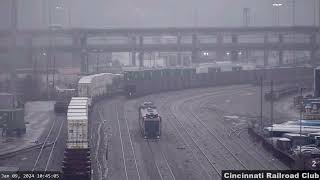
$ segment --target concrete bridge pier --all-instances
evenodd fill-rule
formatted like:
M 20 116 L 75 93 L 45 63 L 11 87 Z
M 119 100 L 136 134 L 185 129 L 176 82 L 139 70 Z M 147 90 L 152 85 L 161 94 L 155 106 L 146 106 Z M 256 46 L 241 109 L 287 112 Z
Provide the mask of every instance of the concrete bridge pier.
M 279 57 L 278 61 L 278 65 L 283 65 L 283 53 L 284 55 L 283 50 L 279 50 L 278 53 L 278 59 Z M 278 37 L 279 41 L 280 46 L 283 42 L 283 35 L 281 34 L 280 33 Z
M 317 46 L 316 48 L 317 44 L 316 45 L 317 41 L 317 36 L 314 32 L 311 36 L 310 34 L 310 42 L 312 46 L 312 49 L 310 51 L 310 61 L 312 62 L 316 62 L 316 56 Z
M 76 49 L 82 49 L 79 51 L 73 51 L 72 54 L 72 65 L 73 67 L 77 67 L 79 63 L 79 58 L 80 60 L 80 72 L 83 73 L 88 73 L 88 55 L 86 51 L 87 47 L 87 37 L 86 35 L 82 35 L 77 33 L 78 34 L 74 34 L 72 38 L 72 43 L 73 47 L 76 47 Z
M 284 55 L 283 51 L 278 51 L 279 64 L 277 65 L 283 65 L 283 53 Z
M 133 46 L 133 48 L 131 52 L 131 62 L 129 64 L 133 66 L 136 66 L 136 36 L 132 36 L 134 37 L 131 37 L 131 41 L 130 41 Z
M 221 61 L 223 60 L 225 55 L 225 51 L 221 50 L 217 50 L 216 53 L 216 59 L 217 61 Z M 218 46 L 222 46 L 223 42 L 223 36 L 220 32 L 217 36 L 217 42 Z
M 238 61 L 239 56 L 238 55 L 238 51 L 236 50 L 232 50 L 231 53 L 231 61 Z M 231 40 L 232 38 L 232 44 L 237 44 L 238 42 L 238 36 L 236 35 L 232 35 Z
M 138 57 L 139 59 L 139 67 L 144 67 L 144 57 L 143 42 L 143 36 L 139 36 L 139 49 L 140 49 Z
M 268 66 L 269 52 L 269 50 L 265 49 L 264 49 L 263 53 L 264 57 L 263 62 L 264 66 Z M 268 36 L 266 33 L 264 36 L 264 44 L 267 44 L 268 42 Z
M 192 63 L 194 63 L 198 62 L 199 58 L 198 47 L 198 39 L 196 34 L 192 34 L 192 50 L 191 59 Z
M 180 52 L 181 48 L 181 41 L 182 37 L 181 34 L 178 34 L 177 37 L 177 65 L 179 66 L 183 65 L 182 61 L 181 50 Z
M 268 50 L 264 50 L 263 53 L 263 64 L 264 66 L 268 66 L 269 52 Z
M 81 52 L 73 51 L 72 52 L 72 62 L 71 60 L 72 67 L 74 67 L 78 65 L 78 62 L 81 57 Z M 77 47 L 77 48 L 81 47 L 80 40 L 80 38 L 78 34 L 74 34 L 72 37 L 72 45 L 73 47 Z
M 81 62 L 81 68 L 80 66 L 81 73 L 85 73 L 85 74 L 89 73 L 89 61 L 88 54 L 85 52 L 81 52 L 80 56 Z
M 31 69 L 33 66 L 33 62 L 34 64 L 33 59 L 33 57 L 34 53 L 32 49 L 32 45 L 33 45 L 32 41 L 32 37 L 30 35 L 29 38 L 28 36 L 26 40 L 27 50 L 26 49 L 27 56 L 26 54 L 27 59 L 27 63 L 30 67 Z
M 89 62 L 87 50 L 87 37 L 86 35 L 82 35 L 80 38 L 80 42 L 81 52 L 80 56 L 81 60 L 81 73 L 89 73 Z

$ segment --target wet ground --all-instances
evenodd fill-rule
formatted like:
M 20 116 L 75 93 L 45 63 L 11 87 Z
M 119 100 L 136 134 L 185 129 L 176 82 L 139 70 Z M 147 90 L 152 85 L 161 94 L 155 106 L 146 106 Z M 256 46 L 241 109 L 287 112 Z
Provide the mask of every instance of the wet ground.
M 25 107 L 25 115 L 26 129 L 27 133 L 21 136 L 23 137 L 18 137 L 14 134 L 13 136 L 9 137 L 4 136 L 0 136 L 0 154 L 4 154 L 4 153 L 18 150 L 35 145 L 39 140 L 41 136 L 44 132 L 49 123 L 53 118 L 54 117 L 53 108 L 53 102 L 42 102 L 38 101 L 40 102 L 31 102 L 26 104 Z
M 259 93 L 257 87 L 249 86 L 232 86 L 189 90 L 156 94 L 131 100 L 127 100 L 122 97 L 107 100 L 99 104 L 94 114 L 101 114 L 94 119 L 93 138 L 93 162 L 97 162 L 94 166 L 94 179 L 216 179 L 220 179 L 221 170 L 228 169 L 288 169 L 287 167 L 262 148 L 260 144 L 253 143 L 246 130 L 248 120 L 256 119 L 260 112 Z M 162 135 L 160 141 L 147 141 L 142 138 L 138 121 L 138 106 L 144 101 L 154 101 L 162 118 Z M 290 118 L 284 113 L 275 113 L 274 118 L 280 121 L 283 117 Z M 264 114 L 268 114 L 270 106 L 265 101 L 264 106 Z M 263 121 L 268 121 L 267 116 Z
M 108 98 L 96 104 L 89 118 L 90 129 L 89 134 L 91 146 L 91 153 L 93 172 L 93 179 L 172 179 L 220 179 L 221 170 L 228 169 L 289 169 L 248 136 L 246 129 L 248 121 L 256 120 L 260 113 L 259 88 L 248 85 L 230 86 L 187 90 L 162 93 L 129 100 L 123 97 Z M 66 117 L 62 115 L 56 115 L 50 110 L 41 115 L 32 115 L 38 118 L 50 117 L 46 125 L 44 120 L 35 124 L 34 129 L 44 129 L 37 143 L 46 142 L 49 146 L 23 153 L 20 153 L 13 157 L 0 160 L 0 166 L 15 165 L 25 170 L 61 170 L 66 136 Z M 160 141 L 147 141 L 142 138 L 138 120 L 138 106 L 145 101 L 154 101 L 162 118 L 162 134 Z M 275 103 L 275 110 L 274 117 L 279 122 L 284 119 L 290 119 L 290 108 L 284 107 L 291 100 L 286 98 Z M 268 115 L 270 111 L 270 105 L 265 101 L 263 105 L 264 124 L 269 124 Z M 288 110 L 279 109 L 278 106 Z M 30 143 L 36 139 L 30 139 Z

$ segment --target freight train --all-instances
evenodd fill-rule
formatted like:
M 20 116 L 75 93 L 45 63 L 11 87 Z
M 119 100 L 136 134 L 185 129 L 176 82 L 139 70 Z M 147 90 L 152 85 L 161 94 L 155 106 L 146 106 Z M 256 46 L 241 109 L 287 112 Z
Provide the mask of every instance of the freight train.
M 109 96 L 119 92 L 121 87 L 121 79 L 123 79 L 121 74 L 103 73 L 99 73 L 101 74 L 96 74 L 82 77 L 79 81 L 78 86 L 78 96 L 81 97 L 88 97 L 89 103 L 89 107 L 91 107 L 94 102 L 100 99 L 105 96 Z
M 99 73 L 101 74 L 96 74 L 82 77 L 78 83 L 78 97 L 72 97 L 72 98 L 68 106 L 67 114 L 68 130 L 68 134 L 64 156 L 64 159 L 62 169 L 63 179 L 66 180 L 87 180 L 91 179 L 91 164 L 89 140 L 88 136 L 89 128 L 88 129 L 89 121 L 89 116 L 90 110 L 94 104 L 100 99 L 106 96 L 109 96 L 119 92 L 121 81 L 122 76 L 119 74 L 103 73 Z
M 63 179 L 69 180 L 74 179 L 84 179 L 88 180 L 91 179 L 91 163 L 89 142 L 88 135 L 88 97 L 83 97 L 81 98 L 72 98 L 68 107 L 67 118 L 67 124 L 68 130 L 66 146 L 62 170 L 63 170 Z M 76 112 L 72 110 L 82 110 L 82 112 Z
M 298 83 L 301 86 L 311 86 L 313 81 L 313 67 L 300 66 L 302 67 L 284 67 L 272 68 L 256 69 L 244 70 L 241 68 L 232 68 L 231 71 L 223 71 L 218 67 L 210 67 L 205 71 L 199 71 L 195 68 L 178 68 L 156 69 L 133 70 L 125 71 L 124 74 L 124 88 L 125 94 L 129 97 L 136 97 L 159 92 L 192 88 L 226 85 L 239 84 L 250 84 L 259 85 L 261 76 L 265 82 L 269 82 L 273 80 L 275 85 L 284 83 L 288 84 L 290 83 L 294 84 Z
M 90 150 L 88 136 L 88 114 L 91 107 L 104 96 L 110 96 L 122 92 L 122 88 L 128 97 L 133 97 L 166 91 L 202 87 L 237 84 L 258 84 L 261 76 L 265 81 L 269 81 L 273 80 L 275 84 L 302 82 L 308 84 L 312 84 L 313 69 L 311 67 L 277 68 L 246 70 L 239 68 L 234 68 L 230 71 L 223 71 L 218 67 L 210 67 L 206 72 L 196 71 L 196 68 L 182 68 L 150 69 L 124 71 L 124 75 L 107 73 L 96 74 L 83 77 L 78 82 L 78 97 L 73 97 L 68 108 L 68 138 L 63 168 L 63 173 L 64 179 L 90 179 L 91 175 Z M 139 122 L 144 138 L 160 138 L 161 134 L 161 118 L 158 113 L 155 106 L 151 103 L 145 103 L 139 107 Z M 83 98 L 88 100 L 81 100 Z
M 278 100 L 282 97 L 286 95 L 288 95 L 296 93 L 299 91 L 299 87 L 295 85 L 287 85 L 285 86 L 279 86 L 274 89 L 273 92 L 269 91 L 265 93 L 265 100 L 269 101 L 274 100 Z
M 154 106 L 152 102 L 144 102 L 139 108 L 139 123 L 141 130 L 142 136 L 146 139 L 159 139 L 161 135 L 161 118 L 157 111 L 156 106 Z

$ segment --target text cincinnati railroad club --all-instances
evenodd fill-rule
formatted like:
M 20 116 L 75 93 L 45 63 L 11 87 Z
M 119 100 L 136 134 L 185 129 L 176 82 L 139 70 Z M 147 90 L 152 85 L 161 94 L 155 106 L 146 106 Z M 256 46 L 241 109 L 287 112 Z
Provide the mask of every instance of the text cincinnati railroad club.
M 273 172 L 275 173 L 270 172 L 266 172 L 248 173 L 243 172 L 237 173 L 231 172 L 227 172 L 223 174 L 223 177 L 226 179 L 251 179 L 249 178 L 262 179 L 266 178 L 271 179 L 310 179 L 308 178 L 316 179 L 320 178 L 320 174 L 318 173 L 311 173 L 305 172 L 300 174 L 299 172 L 293 173 Z

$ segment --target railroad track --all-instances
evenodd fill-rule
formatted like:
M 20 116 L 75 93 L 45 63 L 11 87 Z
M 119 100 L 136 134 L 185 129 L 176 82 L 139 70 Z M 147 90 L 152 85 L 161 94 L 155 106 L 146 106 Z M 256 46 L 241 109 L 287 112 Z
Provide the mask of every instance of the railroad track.
M 229 137 L 235 136 L 239 137 L 234 141 L 234 143 L 239 144 L 240 148 L 241 148 L 247 153 L 251 154 L 256 161 L 258 161 L 261 166 L 266 169 L 277 169 L 281 170 L 288 169 L 288 167 L 281 162 L 280 161 L 274 162 L 274 158 L 270 153 L 266 151 L 261 147 L 258 149 L 257 145 L 253 145 L 255 144 L 247 138 L 249 137 L 243 138 L 241 138 L 242 133 L 246 130 L 248 129 L 244 127 L 233 128 L 231 127 L 229 131 Z M 212 100 L 211 98 L 207 98 L 205 101 L 198 106 L 196 106 L 200 108 L 207 104 L 208 102 Z M 217 123 L 216 127 L 217 126 L 220 126 L 221 128 L 221 124 Z M 224 116 L 221 114 L 219 114 L 220 117 Z M 250 148 L 250 152 L 246 150 Z M 270 155 L 266 157 L 266 154 L 270 154 Z M 266 164 L 265 162 L 270 162 Z M 279 163 L 280 164 L 282 165 L 280 167 Z M 266 165 L 269 164 L 269 166 Z M 193 109 L 195 108 L 190 108 Z M 239 143 L 242 142 L 244 143 Z
M 124 167 L 125 175 L 125 179 L 128 180 L 134 180 L 138 179 L 139 180 L 141 179 L 139 169 L 138 167 L 136 158 L 132 141 L 130 132 L 125 114 L 121 119 L 119 116 L 118 105 L 115 105 L 116 118 L 118 123 L 118 128 L 120 135 L 121 150 Z
M 207 177 L 206 179 L 216 179 L 221 177 L 221 173 L 219 169 L 218 169 L 213 161 L 209 159 L 207 151 L 206 153 L 200 145 L 199 146 L 200 142 L 191 135 L 189 130 L 184 127 L 173 112 L 172 112 L 169 107 L 169 114 L 168 114 L 171 118 L 169 119 L 175 119 L 176 121 L 175 120 L 176 123 L 171 122 L 173 121 L 168 121 L 171 125 L 176 131 L 184 142 L 186 146 L 190 149 L 194 157 L 200 165 L 201 168 L 205 173 Z M 208 167 L 212 167 L 214 171 L 209 170 L 208 171 Z
M 108 162 L 107 164 L 108 144 L 107 145 L 108 137 L 108 133 L 106 133 L 106 129 L 107 123 L 108 122 L 104 116 L 104 109 L 110 109 L 101 103 L 98 103 L 98 104 L 94 106 L 93 112 L 96 112 L 90 115 L 89 126 L 90 124 L 90 137 L 89 139 L 91 147 L 91 156 L 92 162 L 96 162 L 92 164 L 92 174 L 94 174 L 93 178 L 101 180 L 106 178 L 108 175 L 109 171 Z M 96 121 L 91 121 L 93 120 L 98 120 Z M 109 112 L 106 113 L 109 114 Z
M 223 140 L 219 139 L 216 135 L 215 137 L 226 150 L 227 148 L 227 150 L 236 161 L 238 161 L 238 162 L 242 167 L 243 168 L 248 169 L 248 167 L 237 157 L 236 156 L 222 141 Z M 212 161 L 210 161 L 208 156 L 210 156 L 205 154 L 207 153 L 203 151 L 205 150 L 201 150 L 201 147 L 196 143 L 195 143 L 199 150 L 200 149 L 202 152 L 206 157 L 209 162 L 212 163 Z M 174 119 L 178 120 L 181 126 L 185 126 L 181 123 L 181 121 L 179 121 L 175 114 L 173 112 L 174 109 L 171 107 L 170 106 L 171 115 L 172 113 L 175 117 Z M 212 164 L 211 164 L 215 170 L 219 173 L 219 171 L 217 167 L 216 167 Z M 186 127 L 184 127 L 185 131 L 188 132 L 188 130 L 186 130 Z M 190 130 L 191 129 L 192 129 L 192 127 L 189 129 L 189 132 L 191 132 L 192 130 Z M 188 133 L 188 135 L 192 138 L 190 134 L 191 133 Z M 214 94 L 215 93 L 210 93 L 210 95 Z
M 245 148 L 242 144 L 232 140 L 232 143 L 237 144 L 236 148 L 230 148 L 236 146 L 231 146 L 229 142 L 228 144 L 228 139 L 221 140 L 223 138 L 218 135 L 217 131 L 220 131 L 219 135 L 220 134 L 224 134 L 225 132 L 225 128 L 227 127 L 220 125 L 222 124 L 216 123 L 215 126 L 219 128 L 214 131 L 196 114 L 192 111 L 193 107 L 191 109 L 189 106 L 185 112 L 191 115 L 196 121 L 194 121 L 201 125 L 210 135 L 219 141 L 219 142 L 231 155 L 233 157 L 246 169 L 248 169 L 257 168 L 257 166 L 255 165 L 259 164 L 259 166 L 265 169 L 267 169 L 263 163 L 261 163 L 261 161 L 257 159 L 255 155 L 254 155 L 248 151 L 248 148 Z M 248 164 L 252 162 L 251 160 L 256 160 L 257 164 L 256 164 L 250 168 L 249 168 Z M 203 97 L 197 97 L 197 99 L 201 99 L 208 98 L 207 96 Z M 250 160 L 250 162 L 245 163 L 245 162 L 240 159 Z M 186 101 L 193 101 L 194 98 L 190 98 Z M 238 157 L 241 152 L 241 159 Z M 224 129 L 224 131 L 223 132 L 219 129 Z M 219 95 L 220 93 L 218 94 L 212 94 L 215 95 Z M 229 95 L 234 93 L 228 93 Z M 237 151 L 236 153 L 233 151 Z
M 211 166 L 215 166 L 215 164 L 210 160 L 209 159 L 207 155 L 210 152 L 203 150 L 204 149 L 199 146 L 199 143 L 196 137 L 192 137 L 189 132 L 193 130 L 189 130 L 184 127 L 181 122 L 175 123 L 174 123 L 170 121 L 165 121 L 171 123 L 172 125 L 171 127 L 175 128 L 175 130 L 183 140 L 184 144 L 190 148 L 193 156 L 197 160 L 200 165 L 201 169 L 209 176 L 207 177 L 213 177 L 221 172 L 214 167 L 212 168 L 216 170 L 215 172 L 210 172 L 210 169 L 208 172 L 208 165 Z M 213 92 L 209 93 L 211 91 L 210 90 L 205 92 L 207 96 L 212 96 Z M 175 114 L 169 109 L 171 115 L 169 116 L 175 116 Z M 225 87 L 221 92 L 225 93 Z M 245 88 L 250 88 L 252 87 L 245 86 Z M 234 89 L 235 88 L 231 87 L 230 90 Z M 177 117 L 173 117 L 173 119 L 177 119 Z M 195 145 L 195 146 L 192 145 L 196 144 Z M 206 161 L 208 162 L 203 162 Z
M 249 142 L 248 138 L 246 142 L 248 144 L 244 145 L 240 143 L 238 143 L 238 139 L 235 141 L 233 141 L 237 144 L 239 144 L 240 148 L 242 148 L 244 152 L 250 154 L 248 155 L 252 157 L 252 159 L 255 159 L 261 167 L 268 169 L 269 169 L 271 168 L 266 168 L 265 163 L 266 162 L 268 162 L 272 164 L 268 167 L 272 167 L 271 169 L 275 169 L 273 167 L 276 167 L 276 169 L 288 169 L 284 166 L 280 166 L 275 162 L 274 161 L 274 157 L 272 157 L 266 158 L 264 152 L 262 155 L 261 150 L 258 150 L 257 147 L 253 146 L 252 142 Z M 211 96 L 216 95 L 225 94 L 227 90 L 234 90 L 232 89 L 234 88 L 230 89 L 229 88 L 224 90 L 223 93 L 218 92 L 209 94 L 207 93 L 203 94 L 205 95 L 200 95 L 192 97 L 191 101 L 192 100 L 195 98 L 207 98 Z M 244 132 L 245 128 L 241 128 L 239 129 L 235 129 L 235 131 L 236 135 L 240 136 L 241 133 Z M 242 87 L 239 89 L 237 90 L 250 90 L 251 88 L 247 89 L 249 88 L 245 86 L 246 87 Z M 250 149 L 251 152 L 253 150 L 254 152 L 253 153 L 249 153 L 248 151 L 248 147 L 252 147 Z M 269 153 L 267 152 L 265 151 L 265 153 Z M 224 129 L 224 127 L 221 128 Z M 187 113 L 190 111 L 186 112 Z
M 272 162 L 273 158 L 267 159 L 264 154 L 263 154 L 259 151 L 253 146 L 252 142 L 246 141 L 240 138 L 236 138 L 238 139 L 236 140 L 231 139 L 232 143 L 237 144 L 237 147 L 241 149 L 241 150 L 249 159 L 254 160 L 263 168 L 266 169 L 270 169 L 270 168 L 274 169 L 274 167 L 278 167 L 275 169 L 283 169 L 283 167 L 280 168 L 276 163 Z M 196 119 L 206 127 L 206 129 L 212 133 L 215 133 L 209 127 L 197 114 L 192 111 L 193 108 L 194 110 L 194 106 L 190 107 L 192 108 L 188 108 L 188 112 L 190 112 L 195 119 Z M 240 128 L 234 129 L 230 128 L 229 131 L 229 137 L 233 134 L 238 135 L 236 136 L 240 137 L 240 133 L 247 129 L 245 128 Z M 218 131 L 224 128 L 221 123 L 216 122 L 215 125 L 216 126 Z M 267 167 L 265 162 L 270 162 L 270 166 L 268 167 Z M 210 100 L 206 97 L 205 102 L 209 101 Z M 201 105 L 196 107 L 202 107 L 203 103 Z M 236 93 L 229 93 L 232 94 L 238 94 Z M 242 143 L 238 142 L 240 141 L 244 143 Z M 212 98 L 209 99 L 212 100 Z M 252 148 L 247 148 L 250 147 Z
M 221 173 L 220 171 L 224 169 L 248 169 L 246 165 L 243 163 L 241 159 L 240 159 L 224 144 L 222 139 L 221 139 L 213 133 L 212 132 L 211 137 L 206 134 L 207 127 L 203 128 L 202 125 L 200 126 L 194 122 L 192 117 L 186 115 L 188 114 L 186 111 L 178 114 L 180 114 L 179 118 L 180 117 L 184 117 L 190 120 L 187 122 L 178 120 L 184 127 L 184 128 L 189 129 L 190 133 L 193 137 L 199 139 L 197 140 L 201 142 L 200 144 L 202 147 L 207 153 L 208 158 L 215 164 L 217 170 Z M 177 107 L 178 106 L 175 105 L 171 106 L 173 114 L 175 112 L 179 112 Z M 181 115 L 184 114 L 183 116 Z
M 25 153 L 39 149 L 43 146 L 44 143 L 41 143 L 28 147 L 14 151 L 2 154 L 0 154 L 0 160 L 2 160 L 10 158 L 18 155 L 21 154 Z M 49 144 L 45 144 L 44 147 L 45 148 L 49 146 L 53 145 L 53 143 L 47 143 Z
M 182 111 L 186 116 L 189 120 L 190 125 L 188 126 L 194 127 L 197 131 L 198 132 L 203 132 L 198 136 L 203 138 L 207 137 L 206 141 L 205 142 L 212 145 L 211 147 L 209 146 L 210 150 L 212 146 L 216 148 L 213 149 L 217 150 L 214 152 L 221 154 L 221 158 L 222 157 L 229 163 L 229 167 L 228 166 L 225 168 L 230 168 L 231 167 L 235 169 L 249 169 L 245 163 L 238 157 L 236 153 L 233 152 L 229 146 L 227 146 L 223 139 L 216 134 L 216 132 L 212 131 L 208 126 L 195 115 L 191 110 L 191 113 L 189 108 L 188 110 Z M 174 107 L 177 113 L 177 106 L 174 106 Z M 221 148 L 218 148 L 217 144 L 219 144 Z M 186 114 L 190 114 L 192 116 L 187 116 Z M 208 134 L 204 132 L 208 132 L 210 136 L 208 137 Z M 222 158 L 221 161 L 223 160 Z
M 53 123 L 52 123 L 49 131 L 45 138 L 45 139 L 40 148 L 39 147 L 40 150 L 34 163 L 32 169 L 32 171 L 47 171 L 51 162 L 53 153 L 57 143 L 59 136 L 60 138 L 61 131 L 63 127 L 65 120 L 62 120 L 59 125 L 57 118 L 56 117 Z M 47 144 L 52 144 L 52 146 L 49 150 L 51 151 L 47 152 L 46 153 L 47 148 Z M 58 133 L 56 134 L 54 133 L 54 129 L 56 125 L 58 129 Z M 48 152 L 49 154 L 49 155 L 47 154 Z
M 170 166 L 166 157 L 162 150 L 160 142 L 157 140 L 153 141 L 147 140 L 146 139 L 148 147 L 150 150 L 152 154 L 155 165 L 157 169 L 157 171 L 161 180 L 174 180 L 176 179 L 171 167 Z M 160 152 L 162 153 L 159 153 Z
M 201 174 L 207 175 L 208 179 L 215 177 L 220 177 L 217 172 L 210 169 L 212 165 L 210 165 L 210 160 L 206 159 L 206 155 L 208 154 L 207 147 L 203 148 L 196 145 L 195 144 L 197 143 L 201 145 L 198 141 L 197 137 L 193 137 L 193 141 L 190 137 L 187 132 L 191 132 L 193 130 L 189 128 L 190 129 L 186 129 L 180 127 L 184 125 L 179 124 L 179 122 L 172 121 L 170 120 L 171 121 L 166 121 L 166 123 L 170 123 L 172 125 L 170 127 L 175 129 L 175 131 L 174 132 L 178 134 L 181 138 L 186 146 L 191 150 L 193 156 L 199 164 L 204 173 Z M 230 88 L 225 88 L 213 93 L 212 90 L 204 91 L 205 95 L 200 95 L 203 96 L 210 97 L 210 96 L 223 94 L 227 91 L 235 89 L 232 87 Z M 240 133 L 244 131 L 245 129 L 240 128 L 242 129 L 235 129 L 235 134 L 240 135 Z M 171 111 L 169 116 L 173 118 L 168 118 L 171 119 L 176 119 L 175 114 Z M 241 89 L 245 90 L 253 88 L 251 87 L 246 86 L 242 88 Z M 173 99 L 180 99 L 184 97 L 182 97 L 177 94 L 178 98 L 175 95 Z M 147 99 L 152 99 L 152 95 L 151 98 L 147 96 Z M 166 106 L 162 105 L 160 108 L 162 108 L 161 109 Z M 168 106 L 168 103 L 165 103 L 165 105 Z M 159 104 L 163 103 L 158 102 Z M 190 97 L 191 95 L 187 96 Z M 264 156 L 265 154 L 261 155 Z M 169 100 L 172 101 L 172 99 Z M 160 113 L 163 114 L 163 112 Z M 262 154 L 261 152 L 260 155 Z M 213 166 L 215 165 L 214 163 Z
M 97 135 L 97 144 L 95 144 L 94 157 L 96 163 L 97 161 L 97 165 L 98 175 L 99 179 L 102 180 L 104 176 L 103 173 L 103 166 L 104 162 L 101 163 L 101 159 L 99 158 L 99 154 L 101 139 L 101 134 L 105 135 L 104 134 L 104 131 L 101 132 L 101 127 L 105 126 L 104 125 L 103 117 L 99 108 L 97 108 L 97 110 L 100 121 L 98 124 Z M 104 155 L 102 155 L 102 162 L 105 158 Z M 94 130 L 91 130 L 91 135 L 93 131 Z M 108 170 L 107 168 L 106 171 Z M 103 127 L 102 129 L 104 129 Z
M 205 148 L 201 147 L 201 140 L 198 139 L 202 137 L 191 135 L 192 131 L 190 128 L 186 128 L 183 124 L 177 117 L 173 111 L 172 107 L 171 107 L 167 110 L 169 110 L 171 117 L 177 121 L 177 124 L 175 124 L 171 121 L 165 121 L 171 123 L 171 126 L 175 128 L 175 132 L 177 132 L 187 146 L 191 151 L 193 156 L 197 161 L 200 165 L 201 169 L 208 175 L 208 177 L 216 179 L 221 177 L 221 173 L 219 168 L 217 167 L 216 162 L 214 162 L 210 156 L 210 152 Z M 214 170 L 214 172 L 208 171 L 208 167 L 212 167 Z M 213 93 L 206 93 L 207 95 L 210 94 L 210 95 Z M 168 103 L 165 104 L 168 105 Z M 177 129 L 179 128 L 180 130 Z
M 65 121 L 63 121 L 60 126 L 59 129 L 58 133 L 55 139 L 52 147 L 50 151 L 48 159 L 45 167 L 45 171 L 47 171 L 51 162 L 53 153 L 55 148 L 58 141 L 59 136 L 60 138 L 61 131 L 63 127 L 63 126 L 65 123 Z
M 6 159 L 11 158 L 20 154 L 26 153 L 28 152 L 38 150 L 36 149 L 46 148 L 54 144 L 52 143 L 54 142 L 49 142 L 51 143 L 40 143 L 23 148 L 18 150 L 12 151 L 6 153 L 0 154 L 0 160 L 2 160 Z M 26 115 L 25 119 L 29 119 L 35 116 L 41 116 L 40 119 L 47 115 L 44 113 L 37 113 L 33 112 Z
M 191 150 L 191 154 L 193 159 L 195 159 L 198 164 L 202 172 L 200 173 L 205 176 L 205 179 L 210 179 L 212 176 L 211 172 L 209 172 L 207 168 L 205 166 L 208 164 L 204 165 L 202 161 L 204 160 L 207 161 L 204 154 L 201 153 L 201 149 L 198 153 L 199 149 L 195 148 L 191 144 L 195 143 L 191 140 L 186 138 L 189 136 L 184 136 L 183 134 L 187 132 L 180 132 L 180 131 L 173 122 L 169 121 L 165 121 L 165 122 L 168 122 L 172 125 L 169 127 L 173 127 L 174 128 L 174 132 L 177 133 L 180 138 L 181 138 L 184 145 L 183 146 L 183 147 L 187 146 L 186 147 Z M 163 114 L 167 111 L 168 106 L 167 105 L 166 107 L 167 103 L 163 103 L 166 101 L 162 101 L 158 103 L 161 104 L 163 104 L 158 108 L 163 110 L 165 111 L 161 113 Z M 175 118 L 173 114 L 166 114 L 168 115 L 174 118 Z M 201 157 L 200 157 L 196 154 L 200 154 Z M 183 145 L 179 145 L 177 146 L 181 146 Z M 210 164 L 209 165 L 210 167 Z
M 163 134 L 160 140 L 150 140 L 146 139 L 146 147 L 150 150 L 152 158 L 152 167 L 153 165 L 155 172 L 160 176 L 158 177 L 162 180 L 168 180 L 166 179 L 175 180 L 176 178 L 176 177 L 163 150 L 162 151 L 161 143 L 161 139 L 163 139 L 164 134 Z M 192 155 L 192 156 L 200 166 L 202 170 L 201 174 L 203 173 L 207 176 L 203 179 L 211 179 L 211 176 L 207 170 L 196 156 L 196 152 L 191 151 Z M 180 137 L 182 138 L 184 145 L 188 146 L 189 147 L 190 146 L 185 138 L 179 131 L 175 125 L 169 126 L 175 128 L 174 132 L 177 132 Z M 143 100 L 133 100 L 135 105 L 136 110 Z M 161 102 L 157 102 L 156 104 L 163 104 L 157 108 L 162 109 L 163 109 L 165 104 L 162 99 Z M 153 99 L 153 96 L 145 98 L 149 101 Z M 141 133 L 142 133 L 141 126 L 140 128 Z M 173 93 L 177 95 L 179 94 L 177 93 Z M 169 121 L 165 121 L 171 123 L 173 123 Z M 178 180 L 180 178 L 178 177 L 177 177 Z M 190 149 L 192 149 L 191 146 Z

